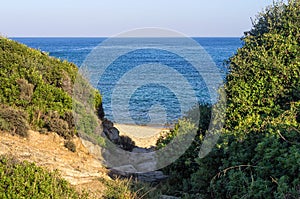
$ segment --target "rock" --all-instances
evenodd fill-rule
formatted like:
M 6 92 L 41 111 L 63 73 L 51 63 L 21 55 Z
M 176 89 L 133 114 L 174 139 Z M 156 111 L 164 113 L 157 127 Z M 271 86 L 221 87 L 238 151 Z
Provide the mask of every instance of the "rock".
M 127 136 L 121 135 L 119 139 L 119 143 L 118 143 L 120 147 L 121 148 L 127 151 L 132 151 L 135 146 L 135 142 L 129 137 Z
M 133 148 L 132 152 L 137 153 L 148 153 L 154 151 L 151 149 L 144 148 L 138 147 L 134 147 L 136 148 Z
M 104 157 L 103 156 L 103 151 L 102 151 L 103 149 L 98 145 L 96 145 L 91 142 L 84 139 L 80 139 L 82 143 L 83 146 L 87 149 L 88 149 L 89 153 L 93 155 L 98 160 L 102 163 L 106 162 L 105 161 Z
M 132 165 L 123 165 L 125 166 L 115 167 L 111 168 L 110 171 L 109 175 L 116 176 L 129 177 L 133 174 L 138 172 L 137 171 Z
M 138 163 L 134 165 L 137 169 L 139 171 L 144 172 L 148 171 L 152 171 L 156 169 L 157 169 L 157 162 L 155 160 L 151 159 L 148 159 L 144 162 Z
M 120 136 L 119 138 L 119 133 L 118 129 L 114 128 L 116 127 L 111 127 L 108 129 L 104 129 L 104 132 L 105 134 L 109 140 L 115 143 L 118 143 Z
M 132 177 L 144 182 L 157 183 L 168 178 L 168 176 L 164 175 L 162 171 L 153 171 L 157 169 L 157 158 L 155 152 L 155 147 L 148 148 L 144 148 L 135 146 L 130 137 L 124 135 L 120 136 L 120 133 L 118 129 L 114 127 L 113 123 L 106 119 L 102 120 L 103 128 L 103 134 L 112 142 L 118 146 L 107 146 L 101 149 L 101 147 L 96 147 L 91 143 L 87 141 L 82 141 L 83 145 L 88 148 L 91 154 L 98 154 L 98 156 L 103 157 L 103 162 L 110 171 L 108 175 L 113 178 L 118 177 L 123 177 L 127 178 Z M 128 153 L 129 150 L 132 153 Z
M 113 127 L 109 128 L 109 129 L 111 137 L 109 138 L 113 141 L 116 141 L 116 143 L 119 139 L 119 130 L 117 128 Z
M 31 153 L 27 152 L 22 152 L 24 153 L 20 153 L 20 157 L 27 158 L 31 157 Z
M 154 171 L 142 173 L 137 171 L 137 169 L 132 165 L 122 165 L 124 166 L 114 167 L 108 170 L 110 170 L 109 176 L 113 178 L 117 177 L 116 176 L 120 177 L 124 177 L 129 178 L 127 177 L 132 177 L 144 182 L 155 183 L 157 183 L 168 178 L 168 176 L 164 175 L 162 171 Z
M 138 173 L 137 176 L 138 180 L 139 180 L 146 182 L 159 182 L 168 178 L 168 176 L 164 175 L 162 171 L 151 171 L 153 172 L 142 173 Z
M 108 129 L 112 127 L 114 127 L 113 123 L 107 119 L 103 119 L 102 124 L 104 129 Z

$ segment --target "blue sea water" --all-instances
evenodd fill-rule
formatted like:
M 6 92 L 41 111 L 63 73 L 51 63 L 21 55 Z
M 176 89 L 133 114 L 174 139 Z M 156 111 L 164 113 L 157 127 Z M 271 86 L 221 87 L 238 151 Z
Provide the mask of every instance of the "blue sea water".
M 143 65 L 148 64 L 151 69 L 150 63 L 163 64 L 170 66 L 188 80 L 194 89 L 196 94 L 197 101 L 201 102 L 212 103 L 213 99 L 207 93 L 207 88 L 203 80 L 198 78 L 196 72 L 179 56 L 160 50 L 152 51 L 141 49 L 126 54 L 120 57 L 108 67 L 106 73 L 95 86 L 98 88 L 103 96 L 103 104 L 106 115 L 109 119 L 119 123 L 133 123 L 145 125 L 150 124 L 154 124 L 171 123 L 183 115 L 181 107 L 182 103 L 177 97 L 179 94 L 187 104 L 183 106 L 191 106 L 188 95 L 174 93 L 174 85 L 178 84 L 177 80 L 171 77 L 163 76 L 163 73 L 169 73 L 169 70 L 160 69 L 161 76 L 160 79 L 164 79 L 171 84 L 167 84 L 161 85 L 155 82 L 150 81 L 158 78 L 157 72 L 152 74 L 153 70 L 149 72 L 146 68 L 139 68 L 144 70 L 140 75 L 133 78 L 129 81 L 119 81 L 121 77 L 138 65 Z M 85 60 L 98 45 L 106 40 L 106 38 L 11 38 L 31 47 L 47 52 L 52 56 L 72 62 L 80 67 L 83 63 L 86 64 Z M 242 41 L 238 38 L 193 38 L 196 42 L 200 44 L 212 59 L 218 69 L 223 79 L 228 71 L 225 62 L 230 57 L 235 54 L 238 48 L 242 46 Z M 118 43 L 118 50 L 132 47 L 135 42 L 142 42 L 142 39 L 131 41 L 126 40 Z M 191 46 L 186 46 L 184 42 L 180 43 L 176 46 L 167 46 L 190 52 L 191 56 L 200 56 L 193 52 Z M 114 98 L 115 104 L 112 103 L 113 90 L 117 84 L 121 84 L 125 85 L 121 89 L 120 99 Z M 153 45 L 162 43 L 169 45 L 166 38 L 160 38 L 160 40 L 153 40 Z M 125 109 L 123 93 L 128 95 L 128 91 L 131 94 L 126 102 L 128 107 Z M 140 85 L 141 82 L 144 83 L 146 78 L 150 78 L 145 85 Z M 185 88 L 180 88 L 180 90 L 185 90 Z

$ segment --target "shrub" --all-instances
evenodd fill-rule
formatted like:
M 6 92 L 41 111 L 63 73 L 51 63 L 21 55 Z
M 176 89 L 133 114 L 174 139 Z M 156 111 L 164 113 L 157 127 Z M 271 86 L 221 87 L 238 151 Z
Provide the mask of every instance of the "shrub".
M 30 84 L 26 79 L 18 79 L 17 82 L 20 87 L 20 99 L 23 100 L 30 102 L 33 94 L 34 85 Z
M 74 142 L 70 140 L 66 140 L 68 141 L 65 141 L 64 146 L 72 152 L 76 152 L 76 146 Z
M 196 162 L 203 138 L 205 134 L 208 129 L 210 123 L 211 113 L 211 105 L 206 104 L 200 105 L 190 110 L 186 115 L 193 120 L 200 119 L 199 122 L 197 134 L 191 144 L 182 156 L 173 163 L 163 169 L 164 173 L 170 176 L 166 184 L 167 190 L 164 190 L 167 194 L 180 196 L 184 193 L 190 192 L 191 187 L 189 183 L 191 175 L 200 167 Z M 179 131 L 180 125 L 182 129 L 187 129 L 186 132 L 191 132 L 191 121 L 185 119 L 181 119 L 170 132 L 166 135 L 160 137 L 157 142 L 157 148 L 160 149 L 167 145 L 176 137 L 182 136 Z M 200 111 L 200 114 L 196 113 Z M 160 158 L 166 158 L 165 156 Z
M 17 107 L 18 110 L 23 110 L 29 115 L 26 119 L 31 128 L 40 131 L 46 129 L 57 132 L 60 135 L 66 138 L 75 135 L 75 125 L 72 114 L 73 108 L 73 102 L 83 105 L 87 101 L 80 101 L 74 102 L 72 96 L 74 84 L 78 71 L 78 67 L 74 64 L 51 57 L 44 53 L 21 44 L 6 38 L 0 37 L 0 104 L 4 104 L 8 106 Z M 98 113 L 100 117 L 104 116 L 102 105 L 101 96 L 99 92 L 94 89 L 90 97 L 88 103 L 93 105 L 93 111 Z M 60 116 L 52 118 L 51 114 L 56 111 Z M 2 126 L 9 127 L 2 118 L 1 120 Z M 83 84 L 91 87 L 88 82 L 82 78 Z
M 300 143 L 299 137 L 300 129 L 298 120 L 300 108 L 299 88 L 300 82 L 300 66 L 299 62 L 300 52 L 300 21 L 300 0 L 289 0 L 288 4 L 276 3 L 261 14 L 250 32 L 244 39 L 244 46 L 230 59 L 229 66 L 230 72 L 226 79 L 225 89 L 227 94 L 228 107 L 226 111 L 225 133 L 222 137 L 220 150 L 216 149 L 204 159 L 196 159 L 200 167 L 192 176 L 191 186 L 192 188 L 191 195 L 201 194 L 204 198 L 299 198 L 300 194 L 299 157 Z M 215 158 L 215 166 L 212 165 L 213 157 Z
M 253 29 L 244 36 L 244 45 L 229 61 L 229 73 L 226 78 L 225 88 L 227 96 L 226 118 L 224 131 L 217 146 L 205 157 L 201 159 L 192 155 L 193 152 L 197 154 L 197 147 L 187 156 L 182 156 L 175 164 L 171 165 L 167 171 L 172 174 L 169 183 L 169 192 L 174 195 L 183 196 L 190 198 L 300 198 L 300 172 L 299 168 L 300 158 L 300 127 L 299 123 L 300 107 L 300 27 L 300 0 L 289 0 L 286 4 L 281 2 L 267 8 L 265 12 L 260 14 L 255 22 Z M 176 181 L 172 182 L 173 176 L 175 176 Z M 177 174 L 182 171 L 183 174 Z
M 293 104 L 299 102 L 300 84 L 300 59 L 300 43 L 299 39 L 300 35 L 300 28 L 299 16 L 300 4 L 299 0 L 290 0 L 288 5 L 282 4 L 276 4 L 272 7 L 267 8 L 266 12 L 261 14 L 256 24 L 252 30 L 253 34 L 244 38 L 245 45 L 238 50 L 237 54 L 231 58 L 229 68 L 231 73 L 227 76 L 226 89 L 229 107 L 228 105 L 226 126 L 227 132 L 237 136 L 237 138 L 242 138 L 247 133 L 265 131 L 270 131 L 269 127 L 287 123 L 285 120 L 290 120 L 289 126 L 297 127 L 297 122 L 293 118 L 292 108 Z M 261 26 L 267 26 L 262 31 Z
M 146 199 L 150 198 L 148 199 L 158 198 L 162 194 L 155 187 L 151 187 L 149 184 L 145 183 L 139 182 L 130 178 L 128 179 L 120 179 L 118 178 L 114 180 L 109 180 L 102 178 L 101 177 L 100 181 L 104 183 L 106 187 L 103 199 L 142 199 L 140 198 Z
M 133 151 L 131 150 L 135 147 L 135 143 L 130 137 L 123 135 L 122 134 L 119 138 L 119 143 L 118 143 L 122 149 L 126 150 L 127 151 Z
M 69 111 L 67 112 L 65 112 L 64 117 L 63 115 L 62 119 L 67 122 L 69 129 L 74 131 L 75 129 L 75 120 L 73 114 L 73 112 Z
M 27 115 L 24 111 L 12 108 L 7 106 L 1 105 L 0 108 L 0 130 L 10 132 L 10 133 L 19 135 L 24 137 L 28 136 L 29 124 L 28 126 L 27 119 Z
M 49 115 L 51 116 L 45 116 L 45 122 L 46 120 L 45 127 L 50 131 L 55 132 L 59 135 L 67 139 L 72 138 L 74 134 L 73 133 L 69 128 L 69 127 L 68 123 L 64 120 L 60 118 L 59 114 L 56 112 L 51 112 Z
M 36 164 L 25 162 L 21 162 L 13 158 L 9 158 L 4 156 L 0 156 L 0 198 L 29 198 L 27 197 L 36 198 L 88 198 L 88 195 L 84 194 L 80 194 L 75 191 L 67 181 L 61 178 L 58 172 L 49 172 L 42 168 L 35 165 Z

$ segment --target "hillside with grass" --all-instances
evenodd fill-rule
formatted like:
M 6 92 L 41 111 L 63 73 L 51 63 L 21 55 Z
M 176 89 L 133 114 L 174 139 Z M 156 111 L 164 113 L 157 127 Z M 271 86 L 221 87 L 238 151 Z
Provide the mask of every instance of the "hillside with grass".
M 66 139 L 73 137 L 76 133 L 73 114 L 72 95 L 74 82 L 78 72 L 78 67 L 74 64 L 51 57 L 46 53 L 36 50 L 6 38 L 0 37 L 0 102 L 1 106 L 0 113 L 0 129 L 6 131 L 26 137 L 26 131 L 29 129 L 38 131 L 42 133 L 49 132 L 55 132 Z M 101 97 L 98 91 L 95 91 L 95 111 L 101 108 Z
M 78 137 L 79 133 L 89 132 L 90 123 L 101 123 L 104 115 L 99 92 L 89 86 L 88 82 L 82 77 L 78 76 L 78 67 L 71 63 L 50 56 L 46 53 L 29 47 L 4 37 L 0 37 L 0 169 L 0 198 L 25 198 L 29 197 L 38 198 L 138 198 L 142 195 L 146 196 L 150 194 L 150 186 L 128 179 L 120 179 L 112 180 L 108 175 L 108 171 L 98 159 L 92 156 L 82 143 L 82 140 Z M 84 111 L 84 103 L 72 97 L 75 80 L 79 81 L 78 85 L 88 89 L 94 115 L 90 115 Z M 75 129 L 74 106 L 76 111 L 80 113 L 83 119 L 81 126 Z M 87 134 L 85 137 L 91 139 Z

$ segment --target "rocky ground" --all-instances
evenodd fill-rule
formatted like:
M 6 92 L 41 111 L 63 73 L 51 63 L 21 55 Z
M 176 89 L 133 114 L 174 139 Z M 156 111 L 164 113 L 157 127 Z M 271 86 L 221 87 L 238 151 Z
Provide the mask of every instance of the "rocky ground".
M 14 156 L 18 159 L 36 163 L 37 165 L 45 167 L 51 170 L 59 170 L 63 178 L 67 180 L 79 190 L 85 189 L 91 193 L 91 197 L 97 198 L 101 198 L 105 186 L 97 179 L 100 177 L 105 178 L 109 178 L 107 174 L 108 171 L 103 167 L 100 161 L 94 158 L 82 144 L 81 140 L 78 137 L 73 140 L 76 145 L 77 149 L 75 153 L 70 151 L 64 147 L 64 139 L 59 136 L 55 133 L 42 134 L 33 131 L 29 131 L 29 138 L 22 138 L 18 136 L 13 136 L 7 133 L 0 132 L 0 156 L 5 154 Z
M 102 148 L 86 140 L 82 140 L 82 144 L 88 149 L 91 154 L 98 158 L 109 170 L 109 175 L 112 177 L 116 176 L 123 177 L 133 177 L 145 182 L 156 183 L 166 179 L 168 177 L 161 171 L 157 171 L 157 155 L 155 152 L 155 147 L 157 140 L 163 132 L 162 129 L 146 126 L 126 125 L 114 124 L 110 121 L 106 119 L 102 121 L 103 127 L 103 136 L 107 138 L 114 144 L 114 147 L 110 146 Z M 124 135 L 129 138 L 124 139 Z
M 103 166 L 107 158 L 111 159 L 113 155 L 107 151 L 103 153 L 103 149 L 98 146 L 93 144 L 90 142 L 77 137 L 72 140 L 76 146 L 76 152 L 71 152 L 64 146 L 65 140 L 55 133 L 42 134 L 34 131 L 29 131 L 27 139 L 19 136 L 14 136 L 8 133 L 0 132 L 0 155 L 10 155 L 15 157 L 20 160 L 24 160 L 35 163 L 39 166 L 45 167 L 51 171 L 58 170 L 61 174 L 61 176 L 75 186 L 78 191 L 85 190 L 89 192 L 92 198 L 101 198 L 106 187 L 97 179 L 102 178 L 110 179 L 110 177 L 120 176 L 127 177 L 136 177 L 141 180 L 147 182 L 158 182 L 167 178 L 161 171 L 154 171 L 143 173 L 137 171 L 142 170 L 147 170 L 148 167 L 152 167 L 152 164 L 147 163 L 148 159 L 155 159 L 151 153 L 154 149 L 149 147 L 153 146 L 157 139 L 159 134 L 144 138 L 137 138 L 129 134 L 125 134 L 134 138 L 133 139 L 138 145 L 133 148 L 132 152 L 136 154 L 129 165 L 120 163 L 120 168 L 117 167 L 108 169 Z M 126 133 L 121 132 L 111 124 L 108 132 L 111 137 L 121 138 L 119 136 Z M 131 132 L 138 134 L 148 127 L 143 127 L 142 129 L 138 128 Z M 152 132 L 158 129 L 153 129 L 150 127 L 147 131 Z M 143 161 L 134 163 L 135 161 L 139 159 Z M 154 160 L 149 162 L 155 164 Z M 135 156 L 141 156 L 138 158 Z

